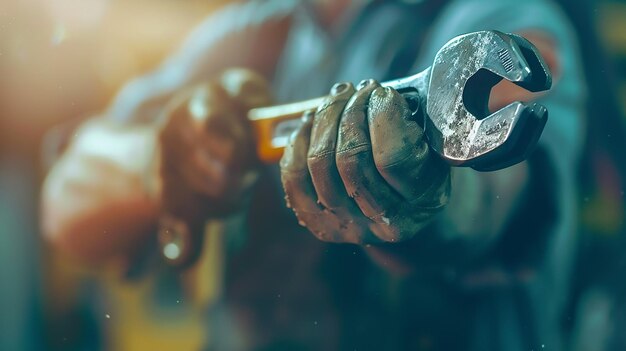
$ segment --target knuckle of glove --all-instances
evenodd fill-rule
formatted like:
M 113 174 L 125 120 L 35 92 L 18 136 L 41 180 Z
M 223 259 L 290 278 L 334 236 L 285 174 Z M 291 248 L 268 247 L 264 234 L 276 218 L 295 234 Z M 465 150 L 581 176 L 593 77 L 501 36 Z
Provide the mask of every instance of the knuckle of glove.
M 423 129 L 415 122 L 410 120 L 411 113 L 405 99 L 396 91 L 390 88 L 381 88 L 375 89 L 371 96 L 368 111 L 368 116 L 370 128 L 376 132 L 371 134 L 374 160 L 379 167 L 385 167 L 402 161 L 415 152 L 416 148 L 426 146 L 423 136 Z
M 374 235 L 384 242 L 395 243 L 410 239 L 421 229 L 427 224 L 427 220 L 419 220 L 412 216 L 407 216 L 395 215 L 397 216 L 383 217 L 382 223 L 376 223 L 371 225 L 370 228 Z
M 263 76 L 251 70 L 240 68 L 234 68 L 224 71 L 220 76 L 219 81 L 224 90 L 240 105 L 244 111 L 257 107 L 268 105 L 273 101 L 270 84 Z
M 363 244 L 371 242 L 381 242 L 378 240 L 372 240 L 365 234 L 368 228 L 360 225 L 352 218 L 339 215 L 326 209 L 315 212 L 294 211 L 298 219 L 298 223 L 309 231 L 318 239 L 325 242 L 334 243 L 340 243 Z

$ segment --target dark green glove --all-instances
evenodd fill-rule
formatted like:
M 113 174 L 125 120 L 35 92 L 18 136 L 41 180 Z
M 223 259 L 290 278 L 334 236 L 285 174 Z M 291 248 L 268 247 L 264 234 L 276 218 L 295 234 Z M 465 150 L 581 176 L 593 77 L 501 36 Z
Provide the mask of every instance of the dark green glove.
M 404 98 L 396 90 L 381 87 L 376 81 L 368 80 L 360 83 L 356 90 L 350 83 L 336 84 L 324 104 L 314 113 L 305 114 L 302 125 L 292 136 L 281 162 L 281 177 L 288 205 L 293 209 L 301 224 L 309 229 L 319 239 L 332 242 L 367 243 L 395 242 L 411 238 L 431 220 L 447 203 L 450 190 L 450 168 L 427 146 L 422 129 L 416 122 L 409 120 L 411 114 Z

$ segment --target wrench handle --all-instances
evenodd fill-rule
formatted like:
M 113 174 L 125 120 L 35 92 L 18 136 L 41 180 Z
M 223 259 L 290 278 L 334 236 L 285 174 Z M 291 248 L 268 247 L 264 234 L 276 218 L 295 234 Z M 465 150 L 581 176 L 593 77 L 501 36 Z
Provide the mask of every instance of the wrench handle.
M 289 137 L 297 128 L 301 123 L 301 117 L 306 111 L 315 110 L 321 105 L 326 97 L 321 97 L 287 104 L 251 109 L 248 113 L 247 118 L 251 122 L 256 143 L 257 155 L 262 162 L 269 164 L 278 162 L 282 156 L 284 148 L 287 144 Z
M 251 122 L 256 142 L 257 155 L 262 162 L 269 164 L 278 162 L 282 156 L 284 148 L 287 144 L 289 136 L 302 123 L 300 118 L 306 111 L 315 110 L 325 101 L 326 97 L 319 97 L 313 99 L 280 105 L 252 109 L 248 113 L 247 118 Z M 410 105 L 415 103 L 415 96 L 424 96 L 427 88 L 430 69 L 427 69 L 415 75 L 381 83 L 382 86 L 394 88 L 405 95 Z M 423 105 L 424 101 L 418 101 L 414 113 Z

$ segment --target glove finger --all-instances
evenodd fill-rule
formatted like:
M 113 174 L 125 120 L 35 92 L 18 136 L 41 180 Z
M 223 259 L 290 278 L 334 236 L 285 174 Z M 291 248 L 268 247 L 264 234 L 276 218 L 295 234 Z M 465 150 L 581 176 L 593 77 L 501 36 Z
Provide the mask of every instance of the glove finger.
M 281 169 L 281 178 L 288 207 L 292 208 L 298 220 L 300 225 L 304 226 L 320 240 L 330 242 L 343 242 L 340 230 L 340 219 L 318 204 L 316 194 L 307 165 L 307 153 L 309 148 L 311 131 L 313 123 L 313 113 L 309 112 L 303 118 L 303 123 L 291 136 L 280 163 Z
M 225 70 L 219 78 L 220 84 L 230 97 L 238 103 L 242 107 L 245 112 L 253 108 L 269 105 L 273 101 L 270 84 L 264 77 L 257 73 L 247 69 L 237 68 Z
M 390 88 L 378 88 L 371 95 L 368 112 L 369 131 L 373 150 L 374 161 L 379 172 L 386 181 L 392 187 L 405 199 L 411 202 L 424 200 L 425 205 L 433 205 L 443 200 L 437 193 L 449 180 L 449 166 L 432 153 L 425 140 L 422 128 L 415 122 L 408 119 L 411 115 L 405 99 L 396 91 Z
M 193 90 L 185 107 L 192 123 L 196 125 L 196 139 L 200 147 L 210 151 L 211 155 L 226 164 L 228 168 L 237 174 L 242 173 L 245 167 L 249 167 L 255 154 L 249 124 L 241 119 L 240 107 L 219 84 L 212 83 L 199 86 Z
M 378 223 L 386 222 L 385 213 L 390 207 L 399 206 L 402 199 L 386 182 L 378 172 L 371 152 L 372 148 L 369 137 L 369 130 L 366 113 L 370 95 L 380 85 L 372 80 L 360 84 L 361 89 L 355 93 L 346 106 L 339 125 L 339 132 L 336 159 L 338 170 L 348 194 L 354 199 L 363 214 Z
M 303 123 L 293 132 L 287 145 L 280 163 L 282 184 L 286 195 L 287 206 L 293 209 L 294 212 L 307 212 L 312 213 L 319 212 L 321 208 L 316 201 L 316 195 L 307 165 L 307 154 L 309 147 L 313 113 L 308 111 L 303 117 Z
M 385 221 L 382 223 L 370 223 L 369 229 L 379 237 L 384 239 L 389 242 L 399 242 L 411 238 L 430 223 L 434 217 L 434 214 L 441 210 L 443 206 L 427 208 L 404 202 L 402 205 L 391 208 L 386 213 Z
M 381 243 L 367 230 L 370 222 L 369 219 L 361 217 L 361 220 L 355 219 L 354 216 L 341 209 L 332 212 L 327 209 L 321 209 L 316 212 L 311 212 L 297 211 L 296 213 L 301 225 L 303 225 L 320 240 L 327 242 L 360 244 L 365 243 Z M 368 221 L 365 225 L 361 224 L 363 219 Z
M 233 166 L 238 167 L 246 167 L 253 166 L 258 162 L 255 143 L 253 142 L 251 125 L 247 119 L 247 114 L 250 109 L 269 105 L 273 100 L 271 87 L 268 81 L 261 75 L 248 69 L 238 68 L 225 70 L 218 78 L 217 83 L 221 91 L 223 91 L 225 96 L 218 96 L 220 101 L 212 101 L 218 103 L 228 101 L 230 104 L 222 104 L 228 107 L 232 117 L 227 121 L 228 136 L 237 141 L 237 147 L 233 156 Z M 217 119 L 218 122 L 223 122 L 224 120 Z M 215 130 L 219 132 L 219 128 L 212 128 Z
M 351 83 L 339 83 L 334 86 L 324 104 L 318 108 L 312 128 L 311 139 L 308 155 L 308 166 L 319 203 L 328 209 L 341 208 L 348 208 L 359 211 L 353 201 L 349 197 L 346 192 L 335 162 L 335 154 L 337 142 L 339 122 L 343 111 L 348 101 L 355 91 Z

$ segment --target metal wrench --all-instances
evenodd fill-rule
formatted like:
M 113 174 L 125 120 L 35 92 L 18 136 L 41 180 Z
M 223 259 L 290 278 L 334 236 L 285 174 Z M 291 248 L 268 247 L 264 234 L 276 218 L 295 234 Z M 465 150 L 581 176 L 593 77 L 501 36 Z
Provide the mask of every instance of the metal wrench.
M 501 80 L 506 79 L 526 89 L 535 92 L 551 88 L 551 75 L 535 47 L 521 36 L 494 31 L 481 31 L 456 37 L 443 46 L 435 57 L 432 66 L 412 76 L 382 83 L 381 85 L 396 89 L 407 98 L 414 119 L 419 121 L 424 128 L 430 147 L 452 166 L 468 166 L 480 171 L 496 170 L 510 166 L 524 160 L 538 141 L 547 120 L 547 110 L 541 105 L 515 102 L 493 113 L 488 113 L 488 101 L 491 88 Z M 260 159 L 266 162 L 275 162 L 279 160 L 289 135 L 301 122 L 300 118 L 305 111 L 316 109 L 324 103 L 325 96 L 311 100 L 283 105 L 253 109 L 248 114 L 257 138 L 257 148 Z M 161 249 L 167 261 L 176 266 L 189 265 L 201 248 L 191 242 L 190 233 L 173 235 L 178 232 L 185 233 L 184 224 L 181 230 L 174 225 L 165 226 L 165 232 L 170 231 L 172 235 L 160 236 Z M 182 253 L 174 257 L 168 256 L 166 249 L 172 245 L 176 246 L 176 252 Z
M 525 39 L 517 35 L 492 30 L 471 33 L 455 37 L 443 46 L 435 56 L 432 66 L 412 76 L 381 83 L 382 86 L 394 88 L 406 97 L 414 117 L 422 122 L 430 147 L 452 166 L 468 166 L 480 171 L 489 171 L 508 167 L 524 160 L 536 144 L 547 121 L 547 110 L 541 104 L 516 102 L 489 114 L 488 105 L 490 89 L 502 79 L 506 79 L 532 92 L 547 90 L 551 87 L 551 76 L 546 65 L 535 47 Z M 253 109 L 248 114 L 248 118 L 253 124 L 257 140 L 259 157 L 267 163 L 279 160 L 290 133 L 301 123 L 299 118 L 305 111 L 315 109 L 323 103 L 324 97 L 285 105 Z

